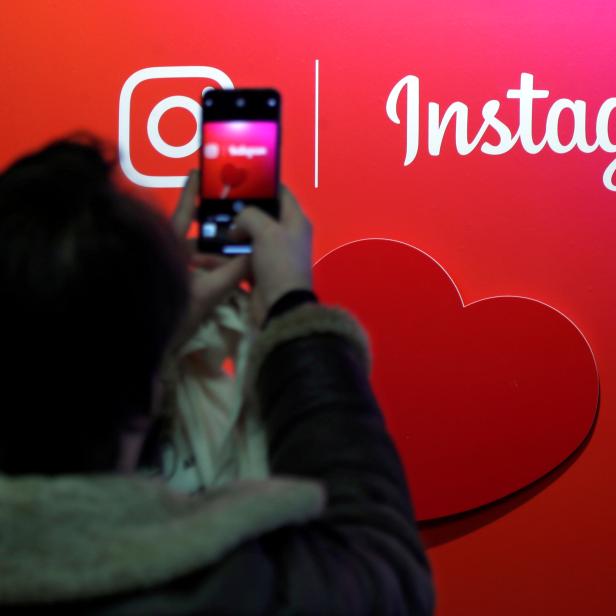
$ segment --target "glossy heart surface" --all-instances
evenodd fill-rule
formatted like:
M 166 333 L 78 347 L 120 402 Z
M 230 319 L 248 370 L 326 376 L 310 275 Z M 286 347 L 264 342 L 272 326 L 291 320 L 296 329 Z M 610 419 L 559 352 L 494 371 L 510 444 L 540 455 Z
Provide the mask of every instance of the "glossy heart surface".
M 372 381 L 387 422 L 402 458 L 419 520 L 429 520 L 470 510 L 514 493 L 554 469 L 578 448 L 591 429 L 597 411 L 599 390 L 597 367 L 590 347 L 580 330 L 566 316 L 550 306 L 528 298 L 503 296 L 484 299 L 465 306 L 453 280 L 437 262 L 415 247 L 389 240 L 360 240 L 335 249 L 315 265 L 315 286 L 321 301 L 346 307 L 355 314 L 370 334 L 373 357 Z

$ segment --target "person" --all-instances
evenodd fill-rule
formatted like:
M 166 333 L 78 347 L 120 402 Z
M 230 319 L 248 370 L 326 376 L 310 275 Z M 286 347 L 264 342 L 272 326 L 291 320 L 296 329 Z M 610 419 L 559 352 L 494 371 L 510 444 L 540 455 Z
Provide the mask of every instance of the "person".
M 171 221 L 118 186 L 100 143 L 82 137 L 59 141 L 12 164 L 0 177 L 0 265 L 3 410 L 0 434 L 0 612 L 11 613 L 184 615 L 189 614 L 431 615 L 434 597 L 429 564 L 417 530 L 403 470 L 368 380 L 369 354 L 364 331 L 345 310 L 321 305 L 313 292 L 311 274 L 311 227 L 291 193 L 283 188 L 279 221 L 250 206 L 235 218 L 234 238 L 252 240 L 253 255 L 226 260 L 196 253 L 186 233 L 194 214 L 198 177 L 192 173 Z M 245 393 L 263 418 L 272 477 L 261 480 L 233 482 L 192 496 L 173 491 L 159 476 L 143 470 L 156 462 L 160 371 L 206 315 L 246 277 L 252 279 L 251 301 L 261 329 L 249 353 Z

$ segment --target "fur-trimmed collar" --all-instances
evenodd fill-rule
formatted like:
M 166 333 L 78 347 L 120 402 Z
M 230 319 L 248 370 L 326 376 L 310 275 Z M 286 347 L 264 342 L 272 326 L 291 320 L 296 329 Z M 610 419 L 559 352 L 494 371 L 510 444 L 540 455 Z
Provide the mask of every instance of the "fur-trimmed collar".
M 186 496 L 172 491 L 159 480 L 140 477 L 111 475 L 46 477 L 30 476 L 15 478 L 0 475 L 0 604 L 60 601 L 81 598 L 97 597 L 154 586 L 213 563 L 243 541 L 284 525 L 303 522 L 318 515 L 323 510 L 324 490 L 317 482 L 283 478 L 236 483 L 210 491 L 205 496 Z
M 251 347 L 246 367 L 244 379 L 244 395 L 250 398 L 255 389 L 259 372 L 265 360 L 269 354 L 276 346 L 297 338 L 318 334 L 332 334 L 344 337 L 354 348 L 358 358 L 368 374 L 370 372 L 372 360 L 369 340 L 365 331 L 358 321 L 345 309 L 310 303 L 305 303 L 272 319 L 265 328 L 254 341 Z

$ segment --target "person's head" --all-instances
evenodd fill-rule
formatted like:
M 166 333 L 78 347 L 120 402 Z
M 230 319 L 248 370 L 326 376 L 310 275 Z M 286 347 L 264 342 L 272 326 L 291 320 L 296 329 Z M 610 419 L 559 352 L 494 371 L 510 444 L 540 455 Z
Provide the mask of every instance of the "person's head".
M 0 175 L 0 384 L 0 472 L 12 474 L 31 473 L 48 474 L 113 470 L 117 460 L 119 436 L 151 411 L 153 383 L 164 352 L 186 308 L 188 297 L 187 269 L 179 243 L 165 217 L 119 189 L 111 182 L 112 167 L 93 138 L 57 141 L 42 150 L 18 160 Z

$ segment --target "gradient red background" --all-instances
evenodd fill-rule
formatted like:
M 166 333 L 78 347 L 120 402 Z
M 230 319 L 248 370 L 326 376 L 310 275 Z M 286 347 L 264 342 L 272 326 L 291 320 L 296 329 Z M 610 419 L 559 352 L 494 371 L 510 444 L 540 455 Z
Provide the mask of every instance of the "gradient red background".
M 253 121 L 229 122 L 218 121 L 205 123 L 203 129 L 203 145 L 218 144 L 220 153 L 217 158 L 204 157 L 202 184 L 202 196 L 209 198 L 220 198 L 225 188 L 225 168 L 231 183 L 225 198 L 270 198 L 276 196 L 276 170 L 277 122 Z M 233 156 L 228 152 L 231 145 L 236 146 L 265 147 L 267 153 L 262 156 L 245 157 Z M 236 180 L 241 180 L 239 184 L 235 184 Z
M 428 99 L 446 105 L 459 99 L 471 107 L 471 131 L 478 129 L 482 104 L 493 97 L 504 101 L 506 90 L 518 86 L 522 71 L 535 74 L 535 87 L 550 90 L 550 99 L 536 103 L 536 123 L 541 127 L 550 104 L 559 97 L 586 99 L 592 122 L 602 101 L 615 95 L 616 7 L 613 0 L 486 2 L 481 0 L 357 3 L 336 0 L 276 1 L 92 2 L 39 0 L 4 6 L 0 30 L 3 90 L 0 165 L 51 138 L 84 127 L 117 141 L 119 92 L 134 71 L 149 66 L 208 65 L 222 69 L 238 87 L 276 87 L 284 97 L 282 179 L 294 190 L 315 225 L 315 259 L 345 242 L 367 237 L 387 237 L 416 245 L 440 262 L 456 281 L 466 303 L 494 295 L 524 295 L 550 304 L 569 316 L 586 335 L 596 356 L 601 377 L 601 406 L 595 432 L 586 449 L 559 477 L 499 519 L 430 550 L 438 591 L 438 615 L 612 614 L 616 608 L 612 579 L 616 566 L 616 499 L 613 476 L 616 470 L 616 287 L 616 194 L 604 188 L 600 176 L 614 156 L 606 153 L 558 155 L 546 149 L 533 157 L 517 147 L 504 156 L 488 157 L 477 150 L 464 158 L 454 151 L 450 134 L 439 157 L 428 156 L 425 145 L 425 114 Z M 387 120 L 384 104 L 393 85 L 407 73 L 421 77 L 423 115 L 420 154 L 410 167 L 403 167 L 404 131 Z M 178 145 L 190 139 L 195 127 L 187 113 L 180 110 L 164 115 L 160 134 Z M 320 59 L 320 188 L 313 187 L 314 59 Z M 179 196 L 176 188 L 145 191 L 167 212 Z M 141 145 L 136 154 L 153 172 L 168 173 L 167 165 Z M 186 93 L 161 82 L 155 97 Z M 501 117 L 516 130 L 514 106 Z M 181 172 L 198 161 L 174 161 Z

